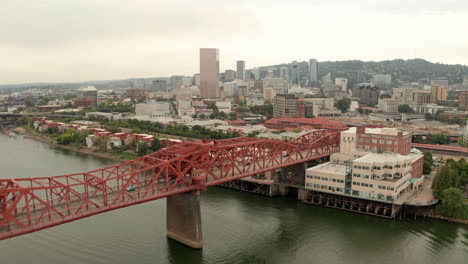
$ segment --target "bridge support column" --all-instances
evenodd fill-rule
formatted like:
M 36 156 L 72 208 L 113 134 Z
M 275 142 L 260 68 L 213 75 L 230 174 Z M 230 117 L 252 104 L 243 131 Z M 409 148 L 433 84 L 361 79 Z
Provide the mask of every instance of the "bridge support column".
M 200 192 L 195 193 L 183 193 L 167 197 L 166 202 L 167 206 L 166 210 L 167 234 L 168 237 L 193 248 L 202 248 L 203 244 L 202 237 L 201 214 L 200 209 Z

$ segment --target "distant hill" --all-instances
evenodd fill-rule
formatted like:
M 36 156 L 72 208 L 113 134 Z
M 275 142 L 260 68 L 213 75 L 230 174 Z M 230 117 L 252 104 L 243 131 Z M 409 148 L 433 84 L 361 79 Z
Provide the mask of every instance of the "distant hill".
M 374 61 L 362 61 L 358 60 L 340 61 L 327 61 L 319 62 L 319 77 L 323 76 L 330 72 L 333 79 L 336 77 L 346 77 L 348 72 L 362 72 L 367 74 L 367 81 L 375 73 L 391 74 L 395 84 L 418 81 L 425 82 L 430 82 L 430 79 L 445 77 L 449 79 L 449 84 L 458 84 L 463 82 L 463 76 L 468 76 L 468 66 L 462 65 L 452 65 L 448 64 L 434 63 L 421 59 L 412 59 L 410 60 L 396 59 L 376 62 Z M 279 67 L 286 67 L 291 68 L 291 64 L 276 65 L 260 67 L 260 76 L 265 77 L 269 68 L 276 68 L 274 71 L 275 75 L 279 76 Z M 300 62 L 299 66 L 301 74 L 301 79 L 308 78 L 308 62 Z

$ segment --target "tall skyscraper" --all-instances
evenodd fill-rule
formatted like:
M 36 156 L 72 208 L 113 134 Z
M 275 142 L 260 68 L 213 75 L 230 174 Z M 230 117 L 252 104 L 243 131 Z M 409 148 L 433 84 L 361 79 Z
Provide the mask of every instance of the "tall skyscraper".
M 286 67 L 281 67 L 280 70 L 280 78 L 282 78 L 287 81 L 289 81 L 289 77 L 288 68 Z
M 237 71 L 236 78 L 240 80 L 245 80 L 245 61 L 237 61 Z
M 176 89 L 183 85 L 183 77 L 185 76 L 178 75 L 174 75 L 170 77 L 171 88 L 171 92 L 172 91 Z
M 383 89 L 389 89 L 391 86 L 392 80 L 392 76 L 389 74 L 374 74 L 372 77 L 372 81 L 378 88 Z
M 225 70 L 224 76 L 224 80 L 227 82 L 230 82 L 236 79 L 236 72 L 233 70 Z
M 151 91 L 154 92 L 166 92 L 166 81 L 164 80 L 153 80 L 152 83 L 152 87 Z
M 318 83 L 318 61 L 315 59 L 310 59 L 309 62 L 309 86 L 313 87 L 317 85 Z
M 216 98 L 220 96 L 219 81 L 219 50 L 215 48 L 200 48 L 200 91 L 201 97 L 206 98 Z
M 299 71 L 299 65 L 297 61 L 293 61 L 292 63 L 291 72 L 291 83 L 294 84 L 298 85 L 300 84 Z

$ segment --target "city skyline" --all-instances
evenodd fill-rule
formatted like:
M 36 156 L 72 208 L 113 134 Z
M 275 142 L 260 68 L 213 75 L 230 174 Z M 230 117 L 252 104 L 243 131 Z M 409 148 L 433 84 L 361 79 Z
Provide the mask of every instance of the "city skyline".
M 430 61 L 451 64 L 468 64 L 468 55 L 462 51 L 468 44 L 468 40 L 459 29 L 467 27 L 468 3 L 460 1 L 396 1 L 380 1 L 376 3 L 366 0 L 350 3 L 343 1 L 291 1 L 286 4 L 279 1 L 240 1 L 235 4 L 218 1 L 202 1 L 195 7 L 188 2 L 180 1 L 176 3 L 154 3 L 147 1 L 135 1 L 130 8 L 125 2 L 113 1 L 110 9 L 108 1 L 81 1 L 77 3 L 65 3 L 55 0 L 50 0 L 40 3 L 32 2 L 26 7 L 13 3 L 6 3 L 2 6 L 6 14 L 0 18 L 0 22 L 8 26 L 0 28 L 0 55 L 5 63 L 0 64 L 0 84 L 12 84 L 46 82 L 69 82 L 133 78 L 151 76 L 192 75 L 198 72 L 198 48 L 203 47 L 217 47 L 222 53 L 220 60 L 220 71 L 235 69 L 237 60 L 244 59 L 250 68 L 315 58 L 319 61 L 331 61 L 355 59 L 378 61 L 399 58 L 405 59 L 422 58 Z M 204 15 L 204 11 L 215 7 L 218 15 L 209 18 Z M 328 21 L 318 26 L 309 21 L 310 14 L 315 16 L 314 21 Z M 303 34 L 312 31 L 316 34 Z

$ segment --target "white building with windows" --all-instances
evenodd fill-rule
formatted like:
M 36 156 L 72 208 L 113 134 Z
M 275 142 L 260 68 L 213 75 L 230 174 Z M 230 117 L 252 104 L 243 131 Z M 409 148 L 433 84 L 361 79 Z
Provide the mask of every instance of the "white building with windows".
M 358 148 L 358 135 L 355 128 L 350 128 L 349 130 L 341 132 L 340 152 L 331 155 L 330 162 L 313 167 L 306 170 L 305 188 L 310 190 L 354 197 L 363 199 L 367 199 L 393 203 L 402 203 L 407 198 L 411 189 L 411 180 L 413 177 L 413 170 L 422 170 L 417 164 L 421 163 L 422 154 L 410 153 L 406 155 L 399 154 L 392 151 L 372 152 L 368 150 Z M 390 128 L 372 129 L 373 133 L 378 130 L 383 133 L 374 135 L 385 138 Z M 369 142 L 368 146 L 375 143 Z M 380 144 L 377 140 L 375 144 Z

